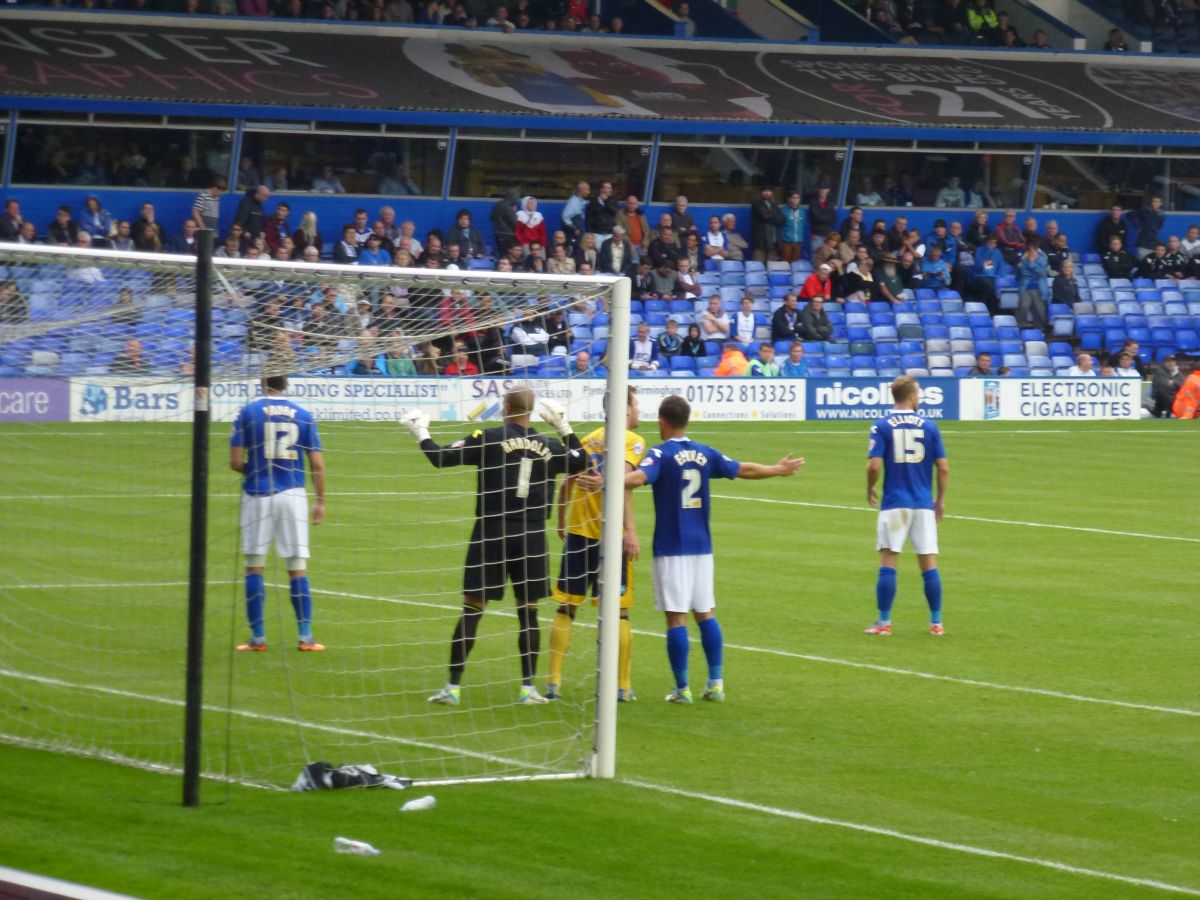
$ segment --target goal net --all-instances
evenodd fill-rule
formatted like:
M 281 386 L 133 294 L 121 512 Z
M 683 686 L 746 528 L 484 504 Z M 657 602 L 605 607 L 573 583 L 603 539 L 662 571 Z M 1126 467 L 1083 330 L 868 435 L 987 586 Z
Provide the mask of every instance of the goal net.
M 580 437 L 603 423 L 606 388 L 624 394 L 626 335 L 611 346 L 620 363 L 606 373 L 607 322 L 618 279 L 215 259 L 212 293 L 212 377 L 202 771 L 209 777 L 286 787 L 310 761 L 375 765 L 380 771 L 425 781 L 574 775 L 585 772 L 597 738 L 597 617 L 588 606 L 578 616 L 557 702 L 518 706 L 521 668 L 512 590 L 484 614 L 466 669 L 459 706 L 442 706 L 426 700 L 446 683 L 452 633 L 462 609 L 464 561 L 474 518 L 476 469 L 433 467 L 398 419 L 411 408 L 430 414 L 432 438 L 443 446 L 502 422 L 502 394 L 520 384 L 562 404 Z M 175 256 L 0 245 L 0 500 L 5 510 L 5 551 L 0 560 L 0 739 L 173 770 L 182 765 L 196 292 L 195 260 Z M 266 652 L 238 652 L 249 636 L 239 525 L 242 477 L 230 470 L 230 425 L 243 405 L 260 396 L 263 376 L 289 375 L 288 398 L 314 414 L 329 479 L 326 522 L 311 528 L 312 628 L 325 652 L 297 652 L 298 628 L 285 561 L 271 548 L 264 567 Z M 542 635 L 536 687 L 544 692 L 554 600 L 540 602 Z M 561 547 L 548 521 L 550 579 L 558 572 Z

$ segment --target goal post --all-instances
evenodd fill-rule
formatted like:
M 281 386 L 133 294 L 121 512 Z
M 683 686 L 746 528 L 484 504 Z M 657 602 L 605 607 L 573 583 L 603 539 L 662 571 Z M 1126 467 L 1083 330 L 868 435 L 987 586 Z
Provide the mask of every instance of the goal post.
M 0 493 L 15 512 L 9 553 L 0 564 L 0 739 L 178 772 L 196 765 L 201 776 L 286 788 L 307 762 L 364 763 L 424 782 L 614 775 L 623 465 L 605 466 L 600 618 L 583 613 L 574 625 L 563 700 L 538 708 L 516 706 L 518 626 L 507 598 L 485 614 L 468 666 L 461 707 L 443 710 L 425 701 L 444 680 L 451 633 L 462 608 L 462 576 L 476 488 L 473 471 L 433 468 L 397 420 L 412 407 L 431 414 L 433 438 L 443 446 L 498 421 L 502 393 L 521 384 L 562 403 L 580 436 L 603 422 L 610 459 L 623 459 L 631 304 L 628 279 L 213 259 L 211 329 L 197 306 L 197 264 L 188 256 L 0 244 L 0 304 L 16 293 L 28 315 L 0 323 L 0 374 L 62 396 L 56 421 L 0 424 Z M 329 521 L 312 529 L 311 589 L 316 632 L 327 653 L 297 653 L 288 579 L 272 548 L 265 582 L 269 653 L 236 653 L 247 633 L 243 565 L 238 536 L 239 481 L 229 472 L 227 427 L 267 374 L 292 375 L 289 397 L 315 414 L 329 467 Z M 186 694 L 198 701 L 201 665 L 205 690 L 185 740 L 179 682 L 186 669 L 192 468 L 206 472 L 209 532 L 199 557 L 207 584 L 205 635 Z M 538 343 L 548 321 L 565 322 L 575 337 L 566 350 L 589 349 L 607 365 L 604 379 L 573 374 L 566 355 Z M 190 428 L 201 397 L 208 401 L 213 435 L 199 447 Z M 543 600 L 539 688 L 550 659 L 545 627 L 555 608 Z M 206 381 L 197 325 L 211 338 L 211 386 Z M 316 307 L 336 311 L 337 328 L 310 328 Z M 423 374 L 462 355 L 465 375 Z M 559 569 L 559 545 L 549 533 L 551 582 Z
M 617 716 L 617 679 L 620 605 L 623 559 L 622 552 L 625 466 L 617 461 L 624 460 L 627 411 L 627 390 L 629 359 L 629 341 L 619 340 L 610 344 L 608 350 L 609 370 L 605 420 L 605 456 L 609 463 L 605 468 L 605 494 L 603 504 L 603 518 L 601 592 L 599 622 L 596 735 L 594 777 L 607 779 L 615 777 Z M 611 333 L 626 335 L 630 329 L 631 285 L 629 279 L 623 278 L 614 287 L 611 305 Z

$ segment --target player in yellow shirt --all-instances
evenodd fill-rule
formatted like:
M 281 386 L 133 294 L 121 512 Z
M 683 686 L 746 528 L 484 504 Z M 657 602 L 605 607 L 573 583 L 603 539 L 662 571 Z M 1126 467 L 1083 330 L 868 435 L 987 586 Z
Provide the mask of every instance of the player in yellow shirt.
M 570 647 L 572 623 L 580 606 L 588 595 L 598 597 L 603 492 L 588 490 L 574 478 L 568 478 L 561 485 L 558 498 L 558 532 L 564 543 L 560 572 L 553 594 L 559 604 L 550 629 L 550 658 L 546 698 L 555 700 L 560 696 L 563 664 Z M 618 701 L 629 702 L 635 699 L 631 685 L 631 661 L 632 633 L 627 613 L 633 602 L 633 561 L 640 554 L 630 493 L 626 490 L 622 547 L 623 558 L 619 632 Z M 635 471 L 647 449 L 645 441 L 633 431 L 640 424 L 636 388 L 628 388 L 628 397 L 624 460 L 627 471 Z M 581 443 L 591 462 L 591 474 L 602 474 L 605 451 L 605 429 L 601 427 L 586 436 Z

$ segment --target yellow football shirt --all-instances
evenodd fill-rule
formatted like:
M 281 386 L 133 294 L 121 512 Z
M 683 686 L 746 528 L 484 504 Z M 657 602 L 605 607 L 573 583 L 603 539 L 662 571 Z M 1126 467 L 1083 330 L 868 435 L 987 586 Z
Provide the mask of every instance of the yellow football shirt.
M 568 500 L 567 532 L 594 540 L 600 540 L 602 525 L 602 492 L 585 490 L 576 484 L 572 484 Z M 588 435 L 580 442 L 589 459 L 591 467 L 594 471 L 602 473 L 605 453 L 605 429 L 601 427 Z M 636 469 L 646 452 L 646 443 L 636 432 L 626 431 L 624 461 Z

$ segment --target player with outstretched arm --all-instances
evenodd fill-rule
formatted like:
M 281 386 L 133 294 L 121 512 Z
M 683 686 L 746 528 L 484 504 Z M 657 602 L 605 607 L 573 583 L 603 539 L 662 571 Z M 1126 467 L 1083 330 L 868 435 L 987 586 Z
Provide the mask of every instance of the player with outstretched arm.
M 677 687 L 664 698 L 669 702 L 689 704 L 694 701 L 689 687 L 687 614 L 691 610 L 697 622 L 709 672 L 704 700 L 723 702 L 723 636 L 715 615 L 713 550 L 710 529 L 710 505 L 709 484 L 711 478 L 761 479 L 792 476 L 806 461 L 788 454 L 775 465 L 736 461 L 708 446 L 691 441 L 686 434 L 691 406 L 681 396 L 668 396 L 659 405 L 658 424 L 663 444 L 651 449 L 636 471 L 626 474 L 627 489 L 650 483 L 653 487 L 655 526 L 653 545 L 653 578 L 656 607 L 665 613 L 667 628 L 667 651 Z
M 597 598 L 601 564 L 602 490 L 589 489 L 581 477 L 569 477 L 563 480 L 558 499 L 558 532 L 564 543 L 559 575 L 553 596 L 559 605 L 551 625 L 549 670 L 546 697 L 558 700 L 561 690 L 563 664 L 570 647 L 572 625 L 579 607 L 589 593 Z M 633 563 L 640 553 L 630 489 L 626 489 L 623 523 L 622 550 L 623 555 L 618 648 L 618 702 L 630 702 L 635 699 L 631 682 L 632 635 L 629 612 L 633 602 Z M 645 455 L 645 442 L 634 430 L 640 424 L 636 389 L 630 385 L 627 394 L 627 412 L 624 463 L 627 472 L 634 471 Z M 606 432 L 603 426 L 586 436 L 581 442 L 594 478 L 603 478 Z
M 264 396 L 244 405 L 233 424 L 230 446 L 230 467 L 243 476 L 240 522 L 245 568 L 246 610 L 252 637 L 236 648 L 240 651 L 267 651 L 263 609 L 265 597 L 264 571 L 266 554 L 273 538 L 279 558 L 285 559 L 290 581 L 290 597 L 298 625 L 300 651 L 323 651 L 326 647 L 314 641 L 312 629 L 312 597 L 307 575 L 308 545 L 308 509 L 305 485 L 305 457 L 307 457 L 316 497 L 311 516 L 314 526 L 325 519 L 325 467 L 319 434 L 311 413 L 284 397 L 288 384 L 285 374 L 263 378 Z
M 536 603 L 550 593 L 546 525 L 557 474 L 579 474 L 587 469 L 588 461 L 562 407 L 543 399 L 538 414 L 556 430 L 565 443 L 534 431 L 530 426 L 535 400 L 532 390 L 517 387 L 506 394 L 503 401 L 504 426 L 475 431 L 472 435 L 443 448 L 430 438 L 428 414 L 414 409 L 400 419 L 434 467 L 477 466 L 476 520 L 467 552 L 463 582 L 464 606 L 452 637 L 448 683 L 428 701 L 448 705 L 459 704 L 461 680 L 486 604 L 502 599 L 508 579 L 513 583 L 519 627 L 519 647 L 522 683 L 517 702 L 526 705 L 548 702 L 535 690 L 534 679 L 540 642 Z
M 942 622 L 942 586 L 937 564 L 937 522 L 942 521 L 949 474 L 949 468 L 940 432 L 935 423 L 918 413 L 920 391 L 918 382 L 909 376 L 900 376 L 891 385 L 895 409 L 874 421 L 871 428 L 867 470 L 867 498 L 869 505 L 880 507 L 877 522 L 877 545 L 880 561 L 876 590 L 878 619 L 865 633 L 883 636 L 891 634 L 891 612 L 897 588 L 896 563 L 907 539 L 912 543 L 923 578 L 925 594 L 930 612 L 930 633 L 937 636 L 945 634 Z M 882 503 L 877 491 L 881 470 L 884 478 Z M 936 499 L 932 492 L 933 472 L 937 473 Z

